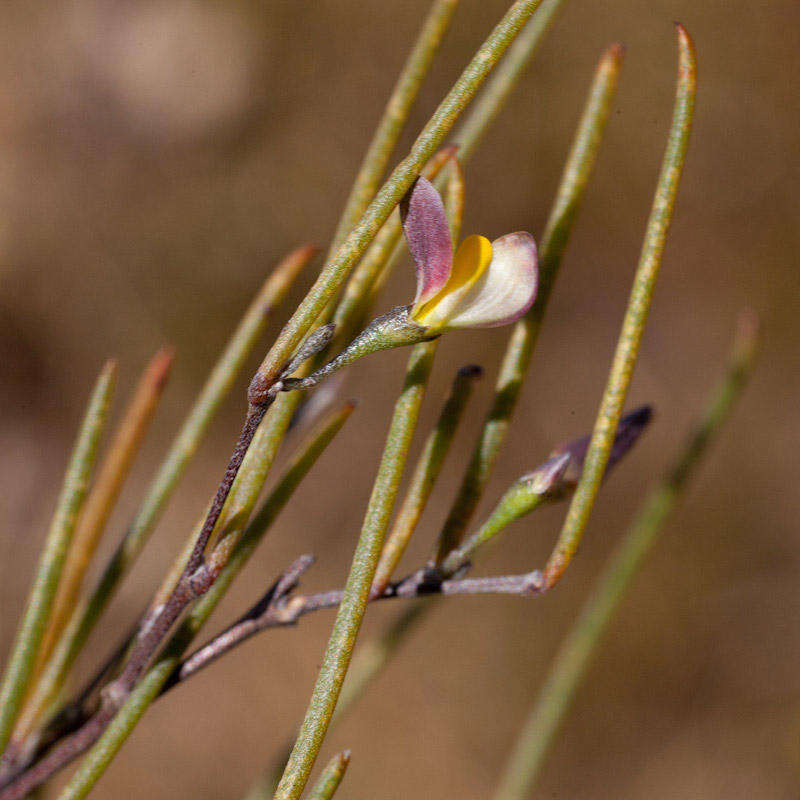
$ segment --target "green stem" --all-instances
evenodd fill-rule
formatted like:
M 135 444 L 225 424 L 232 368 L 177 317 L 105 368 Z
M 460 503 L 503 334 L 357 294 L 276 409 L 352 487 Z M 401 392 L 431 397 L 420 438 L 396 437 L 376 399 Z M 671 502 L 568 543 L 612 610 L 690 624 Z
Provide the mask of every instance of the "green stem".
M 466 162 L 480 143 L 488 127 L 495 119 L 538 49 L 539 45 L 552 24 L 557 13 L 565 0 L 544 0 L 522 30 L 484 88 L 476 99 L 453 138 L 459 145 L 458 156 L 462 163 Z
M 437 606 L 442 598 L 432 597 L 421 601 L 413 601 L 392 621 L 385 628 L 377 638 L 365 643 L 356 651 L 338 702 L 333 722 L 338 721 L 349 711 L 394 655 L 406 639 L 433 607 Z
M 308 800 L 330 800 L 337 790 L 343 778 L 349 764 L 351 755 L 349 749 L 337 754 L 326 766 L 317 782 L 308 796 Z
M 7 745 L 31 677 L 39 649 L 49 618 L 80 510 L 85 499 L 116 380 L 116 361 L 108 361 L 102 370 L 94 387 L 73 449 L 24 613 L 12 647 L 0 690 L 0 754 Z
M 622 56 L 621 48 L 614 46 L 602 57 L 562 178 L 543 241 L 540 265 L 547 268 L 551 286 L 594 161 L 613 96 Z M 504 403 L 505 397 L 519 392 L 546 304 L 541 293 L 550 290 L 544 287 L 528 316 L 516 326 L 503 363 L 495 392 L 495 399 L 476 451 L 479 455 L 493 446 L 495 459 L 506 432 L 513 404 Z M 343 688 L 336 714 L 337 718 L 353 705 L 389 661 L 415 627 L 438 603 L 432 598 L 424 603 L 413 602 L 380 637 L 359 649 L 353 660 L 353 667 Z M 490 471 L 488 467 L 480 472 L 484 477 L 478 491 L 482 491 Z M 505 418 L 497 412 L 508 409 Z M 497 90 L 491 83 L 486 92 Z M 541 276 L 544 284 L 546 276 Z
M 373 579 L 399 486 L 437 345 L 434 341 L 415 345 L 410 357 L 403 389 L 396 404 L 384 451 L 376 477 L 342 600 L 303 724 L 276 793 L 276 800 L 296 800 L 303 792 L 331 720 L 366 608 Z
M 194 605 L 167 644 L 163 653 L 141 679 L 123 706 L 93 746 L 58 799 L 73 800 L 85 797 L 101 776 L 150 704 L 156 699 L 179 664 L 184 653 L 251 555 L 268 528 L 289 499 L 297 486 L 342 426 L 352 411 L 353 403 L 347 403 L 326 418 L 301 446 L 280 480 L 247 528 L 230 558 L 212 587 Z M 272 428 L 277 437 L 297 403 L 287 396 L 277 399 L 261 428 Z M 247 484 L 247 495 L 255 491 L 254 500 L 259 491 L 254 484 Z M 237 502 L 245 502 L 246 498 L 240 497 Z
M 464 108 L 470 102 L 541 0 L 516 0 L 476 53 L 416 139 L 407 157 L 398 164 L 336 253 L 328 262 L 312 287 L 280 334 L 258 370 L 258 382 L 261 387 L 271 385 L 302 339 L 323 311 L 354 265 L 361 257 L 391 212 L 411 186 L 425 164 L 440 146 Z
M 530 311 L 513 328 L 498 375 L 491 406 L 479 435 L 463 480 L 441 532 L 435 559 L 438 564 L 458 545 L 477 507 L 507 434 L 531 359 L 559 267 L 587 184 L 593 168 L 615 93 L 624 52 L 620 45 L 612 45 L 601 57 L 565 167 L 540 246 L 539 273 L 540 282 L 536 300 Z
M 480 367 L 471 366 L 460 369 L 457 373 L 449 396 L 433 429 L 428 437 L 418 460 L 408 488 L 382 552 L 373 583 L 372 595 L 380 595 L 388 584 L 407 546 L 430 496 L 444 462 L 471 391 L 473 380 L 481 375 Z
M 494 800 L 522 800 L 530 795 L 548 749 L 568 710 L 577 688 L 585 675 L 591 656 L 643 558 L 651 548 L 663 524 L 674 507 L 700 459 L 726 420 L 751 371 L 756 339 L 755 327 L 748 320 L 741 324 L 731 353 L 727 374 L 710 397 L 706 409 L 664 477 L 649 493 L 630 528 L 609 559 L 572 629 L 562 644 L 534 706 L 525 724 L 506 767 Z
M 675 106 L 666 150 L 640 259 L 607 384 L 600 406 L 582 473 L 557 542 L 544 570 L 545 586 L 549 589 L 559 580 L 578 547 L 587 524 L 605 469 L 637 357 L 666 240 L 690 134 L 696 89 L 696 56 L 692 41 L 684 28 L 678 24 L 679 64 Z
M 31 702 L 37 708 L 44 710 L 57 694 L 89 634 L 119 585 L 137 558 L 226 396 L 266 326 L 270 311 L 282 300 L 295 278 L 317 251 L 306 245 L 289 254 L 276 268 L 257 294 L 222 353 L 172 444 L 124 538 L 88 599 L 78 605 L 72 614 L 37 684 Z
M 457 548 L 450 552 L 439 565 L 444 576 L 450 576 L 469 562 L 477 550 L 493 539 L 512 522 L 520 517 L 533 511 L 548 499 L 546 492 L 529 492 L 515 484 L 508 490 L 487 520 L 478 530 Z
M 376 193 L 380 180 L 388 166 L 389 160 L 417 96 L 421 85 L 439 48 L 459 0 L 434 0 L 413 47 L 394 87 L 361 165 L 333 238 L 329 260 L 357 223 Z
M 563 494 L 560 488 L 563 462 L 551 457 L 539 468 L 515 483 L 503 497 L 485 524 L 457 550 L 452 552 L 441 566 L 443 577 L 449 578 L 466 563 L 481 547 L 494 538 L 509 524 L 520 516 L 532 512 L 552 495 L 557 499 Z M 362 645 L 355 653 L 338 701 L 331 725 L 340 719 L 359 698 L 388 662 L 412 630 L 437 603 L 439 598 L 430 597 L 421 602 L 412 601 L 378 638 Z M 391 537 L 387 541 L 372 585 L 371 596 L 377 595 L 383 582 L 381 574 L 389 576 L 402 552 L 396 554 Z M 276 787 L 288 754 L 282 754 L 267 777 L 256 784 L 246 800 L 255 800 L 267 786 Z M 419 474 L 428 472 L 420 466 L 428 464 L 429 445 L 426 445 L 406 499 L 413 496 Z M 402 547 L 406 545 L 406 525 L 401 523 L 399 528 L 403 533 Z M 393 566 L 381 569 L 385 558 L 391 558 Z M 448 410 L 441 416 L 451 423 L 453 418 Z M 404 518 L 402 508 L 398 515 L 398 522 Z M 415 514 L 418 509 L 417 503 L 411 503 Z M 392 533 L 393 537 L 398 529 L 397 524 Z M 461 387 L 453 396 L 462 393 Z

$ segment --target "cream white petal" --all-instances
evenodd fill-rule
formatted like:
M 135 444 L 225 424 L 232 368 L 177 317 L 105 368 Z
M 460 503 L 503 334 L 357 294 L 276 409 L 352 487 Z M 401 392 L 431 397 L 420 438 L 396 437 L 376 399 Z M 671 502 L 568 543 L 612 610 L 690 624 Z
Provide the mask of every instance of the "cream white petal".
M 533 238 L 528 232 L 516 232 L 501 237 L 492 242 L 492 258 L 488 267 L 465 295 L 461 297 L 457 308 L 447 321 L 446 328 L 481 327 L 491 327 L 503 325 L 514 321 L 523 315 L 531 306 L 535 298 L 538 285 L 537 247 Z

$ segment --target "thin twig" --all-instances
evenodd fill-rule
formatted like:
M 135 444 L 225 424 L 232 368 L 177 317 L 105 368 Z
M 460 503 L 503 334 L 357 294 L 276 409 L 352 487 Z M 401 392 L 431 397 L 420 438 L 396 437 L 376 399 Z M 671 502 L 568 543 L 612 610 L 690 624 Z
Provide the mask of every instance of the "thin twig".
M 165 603 L 157 609 L 156 613 L 146 618 L 133 645 L 128 659 L 120 675 L 104 689 L 104 697 L 108 703 L 117 707 L 139 679 L 172 626 L 190 603 L 205 593 L 214 582 L 223 564 L 219 564 L 214 568 L 209 567 L 205 560 L 206 547 L 219 521 L 235 480 L 270 403 L 266 402 L 259 405 L 250 405 L 245 422 L 225 472 L 190 553 L 189 558 L 180 579 Z
M 693 43 L 684 27 L 677 23 L 679 56 L 676 97 L 670 133 L 639 263 L 608 380 L 600 406 L 581 478 L 574 494 L 558 540 L 544 570 L 546 587 L 551 588 L 560 578 L 578 547 L 586 527 L 603 476 L 638 354 L 671 219 L 692 123 L 696 85 L 696 56 Z
M 330 590 L 313 594 L 290 596 L 301 573 L 311 566 L 314 556 L 306 555 L 298 559 L 280 577 L 254 607 L 233 624 L 184 660 L 164 690 L 189 679 L 223 655 L 258 633 L 272 628 L 293 626 L 304 616 L 322 610 L 334 608 L 341 604 L 344 594 L 344 590 Z M 413 599 L 438 595 L 508 594 L 529 597 L 539 593 L 542 586 L 542 575 L 538 570 L 526 574 L 479 578 L 442 579 L 423 570 L 413 573 L 407 578 L 386 587 L 380 595 L 370 595 L 369 602 L 393 599 Z
M 214 500 L 189 552 L 189 556 L 178 581 L 164 603 L 145 617 L 128 659 L 119 676 L 103 690 L 107 701 L 118 705 L 142 674 L 172 626 L 188 605 L 208 591 L 229 559 L 244 529 L 244 522 L 248 519 L 276 455 L 279 443 L 285 431 L 269 426 L 258 428 L 269 406 L 265 405 L 249 407 L 246 422 Z M 219 540 L 206 560 L 206 547 L 219 522 Z M 241 467 L 242 482 L 247 484 L 246 490 L 237 494 L 231 492 Z
M 651 548 L 667 518 L 674 508 L 702 456 L 722 427 L 746 383 L 752 368 L 757 336 L 757 325 L 749 314 L 741 318 L 729 359 L 727 373 L 708 399 L 706 408 L 663 478 L 649 492 L 629 529 L 610 557 L 574 625 L 559 649 L 536 701 L 524 725 L 503 773 L 493 800 L 522 800 L 530 796 L 548 749 L 566 714 L 589 665 L 590 659 L 642 560 Z
M 269 399 L 257 405 L 249 404 L 245 422 L 223 478 L 199 531 L 193 534 L 186 562 L 174 586 L 163 603 L 151 609 L 144 618 L 138 635 L 134 641 L 127 661 L 119 677 L 103 691 L 112 703 L 129 692 L 176 621 L 190 603 L 208 591 L 229 559 L 243 531 L 243 524 L 250 516 L 259 490 L 265 481 L 285 432 L 266 425 L 262 431 L 259 427 L 276 393 L 268 395 Z M 315 331 L 301 346 L 285 368 L 287 372 L 294 371 L 300 363 L 315 354 L 330 341 L 332 326 L 323 326 Z M 245 505 L 240 504 L 232 492 L 235 482 L 240 479 L 259 488 L 245 492 Z M 207 559 L 206 553 L 212 537 L 216 532 L 218 540 Z
M 216 659 L 258 630 L 257 626 L 271 614 L 276 615 L 277 610 L 284 607 L 288 598 L 302 575 L 314 563 L 314 556 L 306 554 L 300 557 L 277 579 L 267 592 L 256 604 L 224 631 L 184 660 L 181 666 L 163 690 L 167 691 L 173 685 L 184 680 Z
M 230 390 L 246 359 L 266 327 L 270 312 L 284 297 L 295 278 L 318 251 L 309 245 L 293 250 L 276 268 L 260 289 L 223 351 L 169 449 L 135 517 L 89 598 L 76 607 L 44 670 L 37 683 L 28 705 L 37 718 L 52 703 L 92 629 L 124 577 L 132 567 L 209 427 L 212 420 Z
M 84 502 L 97 453 L 116 379 L 116 362 L 112 360 L 105 364 L 94 386 L 66 471 L 62 487 L 38 565 L 36 574 L 11 652 L 0 689 L 0 754 L 4 750 L 9 740 L 35 665 L 38 651 L 48 622 L 59 582 L 80 511 Z
M 302 444 L 262 507 L 247 527 L 228 562 L 211 588 L 190 611 L 170 639 L 163 653 L 127 697 L 121 698 L 122 706 L 114 725 L 109 726 L 108 704 L 97 712 L 105 724 L 95 725 L 93 717 L 82 721 L 83 726 L 72 736 L 60 740 L 46 756 L 27 770 L 17 775 L 0 790 L 0 800 L 21 798 L 87 749 L 99 738 L 99 741 L 73 779 L 74 791 L 87 792 L 100 776 L 148 706 L 159 693 L 178 665 L 185 649 L 208 618 L 267 530 L 305 475 L 348 418 L 354 407 L 351 401 L 325 417 Z M 263 437 L 264 447 L 275 447 L 290 420 L 296 398 L 287 403 L 291 395 L 285 395 L 286 400 L 280 398 L 272 409 L 280 414 L 269 414 L 258 436 Z M 263 484 L 256 480 L 239 483 L 234 498 L 240 509 L 255 501 Z M 255 447 L 252 454 L 261 455 Z

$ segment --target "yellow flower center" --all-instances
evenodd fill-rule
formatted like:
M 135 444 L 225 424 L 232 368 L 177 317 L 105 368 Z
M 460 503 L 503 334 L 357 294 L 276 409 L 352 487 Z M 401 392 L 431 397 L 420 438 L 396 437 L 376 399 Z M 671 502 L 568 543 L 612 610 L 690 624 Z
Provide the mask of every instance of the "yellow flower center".
M 485 271 L 492 259 L 492 245 L 488 239 L 479 235 L 471 235 L 463 240 L 454 255 L 451 273 L 444 287 L 432 298 L 419 307 L 412 308 L 411 317 L 420 324 L 427 326 L 441 325 L 454 313 L 460 300 L 469 290 Z

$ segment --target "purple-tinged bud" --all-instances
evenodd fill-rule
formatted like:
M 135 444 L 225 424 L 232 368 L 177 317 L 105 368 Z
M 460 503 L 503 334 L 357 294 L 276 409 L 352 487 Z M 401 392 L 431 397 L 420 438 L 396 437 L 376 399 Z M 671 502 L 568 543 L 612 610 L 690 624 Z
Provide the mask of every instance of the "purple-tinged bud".
M 559 499 L 574 488 L 580 476 L 591 437 L 587 436 L 568 443 L 558 448 L 541 464 L 533 471 L 522 476 L 511 485 L 481 528 L 448 554 L 441 565 L 442 574 L 450 576 L 468 563 L 475 551 L 492 539 L 513 521 L 529 513 L 544 503 Z M 620 420 L 609 460 L 607 470 L 619 461 L 634 444 L 652 417 L 652 408 L 648 404 L 632 411 Z
M 651 405 L 644 405 L 621 417 L 606 467 L 606 474 L 617 463 L 621 460 L 632 447 L 652 419 L 653 412 Z M 551 455 L 552 458 L 569 452 L 570 460 L 562 476 L 562 489 L 571 489 L 575 487 L 581 475 L 591 436 L 587 435 L 556 448 Z

